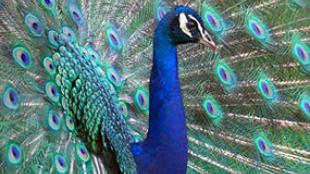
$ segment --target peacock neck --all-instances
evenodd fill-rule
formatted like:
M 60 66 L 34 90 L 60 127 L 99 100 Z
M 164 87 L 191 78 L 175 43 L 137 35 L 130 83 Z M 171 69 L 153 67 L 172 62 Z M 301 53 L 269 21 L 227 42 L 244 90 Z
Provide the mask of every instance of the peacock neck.
M 153 46 L 153 64 L 150 81 L 150 92 L 149 127 L 146 140 L 141 144 L 142 150 L 140 156 L 135 158 L 138 159 L 137 165 L 139 173 L 145 173 L 143 171 L 149 171 L 147 173 L 186 173 L 187 159 L 187 146 L 186 123 L 185 115 L 178 76 L 177 47 L 171 43 L 167 33 L 167 28 L 163 20 L 158 26 L 155 32 Z
M 185 115 L 178 76 L 178 68 L 177 49 L 175 45 L 171 44 L 169 37 L 164 28 L 158 27 L 155 33 L 153 45 L 153 64 L 150 81 L 150 106 L 149 129 L 148 134 L 147 141 L 152 142 L 165 142 L 165 145 L 170 146 L 169 141 L 174 145 L 178 144 L 178 149 L 180 144 L 186 144 L 186 130 Z

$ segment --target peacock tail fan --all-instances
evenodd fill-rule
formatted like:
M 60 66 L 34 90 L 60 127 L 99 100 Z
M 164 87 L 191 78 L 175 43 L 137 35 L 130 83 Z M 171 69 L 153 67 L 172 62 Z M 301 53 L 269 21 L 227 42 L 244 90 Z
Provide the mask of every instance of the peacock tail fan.
M 220 49 L 215 55 L 198 45 L 182 49 L 181 54 L 186 59 L 180 59 L 181 79 L 184 98 L 187 111 L 190 147 L 189 152 L 190 158 L 189 171 L 220 173 L 306 173 L 309 167 L 309 119 L 306 109 L 306 99 L 309 92 L 309 73 L 307 65 L 309 29 L 310 19 L 308 14 L 309 8 L 309 3 L 305 1 L 232 1 L 205 1 L 201 3 L 192 3 L 201 9 L 201 13 L 207 29 L 214 34 L 214 38 L 218 41 Z M 193 83 L 195 78 L 197 83 Z
M 123 84 L 120 78 L 119 69 L 113 66 L 109 60 L 103 62 L 104 54 L 98 51 L 96 44 L 89 41 L 88 35 L 92 28 L 86 17 L 91 14 L 84 6 L 86 2 L 67 0 L 69 1 L 42 0 L 40 1 L 1 1 L 1 32 L 0 43 L 1 49 L 0 82 L 0 111 L 1 117 L 0 128 L 1 132 L 0 155 L 0 173 L 100 173 L 105 171 L 130 173 L 134 173 L 135 167 L 129 148 L 129 144 L 134 141 L 125 124 L 125 119 L 121 115 L 116 106 Z M 102 35 L 105 31 L 100 31 Z M 106 166 L 102 164 L 110 163 Z
M 87 0 L 40 0 L 36 1 L 24 0 L 1 0 L 0 6 L 0 173 L 136 173 L 135 164 L 129 148 L 130 144 L 144 139 L 148 130 L 149 100 L 149 81 L 152 65 L 152 43 L 154 30 L 160 19 L 170 10 L 174 9 L 175 3 L 171 1 L 157 0 L 115 0 L 109 1 Z M 179 46 L 178 51 L 179 76 L 186 112 L 189 147 L 188 173 L 308 173 L 310 166 L 310 45 L 309 39 L 310 25 L 310 3 L 306 0 L 268 0 L 236 1 L 210 0 L 206 1 L 192 0 L 189 5 L 198 11 L 202 17 L 206 28 L 211 34 L 219 48 L 216 52 L 197 44 Z

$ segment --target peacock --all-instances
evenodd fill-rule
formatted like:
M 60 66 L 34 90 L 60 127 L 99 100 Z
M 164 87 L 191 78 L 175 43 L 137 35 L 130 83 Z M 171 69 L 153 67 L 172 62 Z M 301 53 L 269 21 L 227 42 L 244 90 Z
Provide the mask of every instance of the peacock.
M 82 174 L 91 173 L 98 174 L 113 173 L 136 174 L 232 173 L 303 174 L 310 173 L 310 3 L 306 0 L 204 0 L 179 1 L 151 0 L 0 0 L 0 174 L 22 173 L 29 174 Z

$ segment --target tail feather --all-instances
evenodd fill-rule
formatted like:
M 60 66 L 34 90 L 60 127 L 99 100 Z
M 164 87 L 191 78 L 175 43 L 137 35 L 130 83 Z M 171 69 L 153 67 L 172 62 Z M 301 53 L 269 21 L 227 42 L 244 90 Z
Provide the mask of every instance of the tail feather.
M 50 1 L 51 4 L 44 4 L 48 1 L 2 1 L 0 6 L 1 10 L 1 36 L 0 40 L 1 52 L 1 69 L 0 73 L 1 83 L 0 87 L 1 99 L 0 111 L 1 115 L 1 146 L 1 173 L 43 173 L 58 172 L 60 173 L 76 171 L 82 172 L 92 172 L 93 168 L 90 159 L 90 155 L 85 147 L 77 137 L 71 131 L 75 129 L 72 128 L 70 119 L 63 115 L 60 103 L 61 99 L 60 89 L 58 90 L 54 81 L 56 67 L 53 63 L 52 55 L 57 47 L 54 43 L 58 43 L 58 36 L 52 37 L 49 31 L 52 27 L 57 35 L 58 32 L 69 33 L 66 29 L 55 31 L 63 26 L 63 22 L 77 28 L 77 25 L 73 25 L 73 18 L 62 18 L 61 11 L 57 6 L 56 1 Z

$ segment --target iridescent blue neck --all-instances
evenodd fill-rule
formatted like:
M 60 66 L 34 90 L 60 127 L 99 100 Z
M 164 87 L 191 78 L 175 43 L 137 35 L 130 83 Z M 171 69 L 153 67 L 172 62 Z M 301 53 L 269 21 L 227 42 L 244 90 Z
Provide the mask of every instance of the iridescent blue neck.
M 167 33 L 168 29 L 168 21 L 161 21 L 155 32 L 153 50 L 153 65 L 150 82 L 150 93 L 149 128 L 146 140 L 144 142 L 133 145 L 132 150 L 136 160 L 138 173 L 154 173 L 158 174 L 163 173 L 176 173 L 181 174 L 186 173 L 187 159 L 187 147 L 186 122 L 178 75 L 177 50 L 176 45 L 171 44 L 169 37 Z

